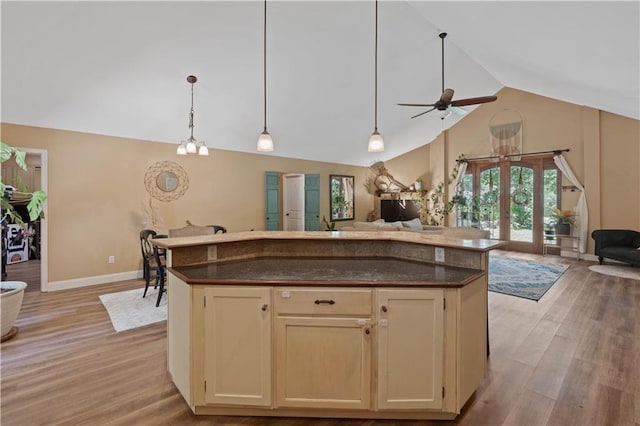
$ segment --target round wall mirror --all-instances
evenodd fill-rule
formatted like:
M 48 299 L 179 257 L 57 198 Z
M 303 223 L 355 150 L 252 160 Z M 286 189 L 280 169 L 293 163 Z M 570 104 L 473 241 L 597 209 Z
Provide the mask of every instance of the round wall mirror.
M 157 175 L 156 182 L 159 189 L 165 192 L 171 192 L 175 190 L 178 185 L 178 178 L 176 174 L 170 171 L 164 171 Z
M 188 190 L 189 182 L 186 172 L 179 164 L 169 161 L 162 161 L 152 164 L 145 173 L 145 186 L 148 192 L 152 197 L 161 201 L 172 201 L 181 197 Z

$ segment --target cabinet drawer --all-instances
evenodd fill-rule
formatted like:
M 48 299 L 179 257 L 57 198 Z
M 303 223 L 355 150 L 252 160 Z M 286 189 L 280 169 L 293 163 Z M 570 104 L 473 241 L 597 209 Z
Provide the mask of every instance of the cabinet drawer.
M 311 289 L 276 288 L 275 306 L 277 314 L 294 314 L 336 315 L 371 316 L 372 306 L 372 290 Z

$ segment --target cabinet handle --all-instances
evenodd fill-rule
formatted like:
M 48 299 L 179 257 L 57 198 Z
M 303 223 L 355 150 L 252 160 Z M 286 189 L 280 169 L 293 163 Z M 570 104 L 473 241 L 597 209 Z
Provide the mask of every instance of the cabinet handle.
M 386 312 L 385 313 L 389 310 L 388 309 L 385 305 L 382 305 L 381 308 L 382 312 Z
M 335 301 L 334 300 L 330 300 L 318 299 L 317 301 L 316 299 L 314 303 L 318 305 L 321 304 L 325 304 L 334 305 L 335 303 Z
M 268 310 L 268 305 L 266 304 L 264 304 L 261 309 L 264 313 L 265 312 Z
M 365 334 L 368 335 L 370 334 L 370 330 L 369 328 L 365 328 L 364 331 Z

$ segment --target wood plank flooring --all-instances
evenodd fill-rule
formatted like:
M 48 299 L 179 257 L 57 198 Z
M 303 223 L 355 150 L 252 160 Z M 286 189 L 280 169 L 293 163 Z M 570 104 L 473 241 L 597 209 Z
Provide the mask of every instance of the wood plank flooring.
M 491 353 L 488 376 L 455 422 L 376 421 L 194 416 L 172 383 L 166 369 L 166 322 L 118 333 L 114 332 L 107 313 L 98 299 L 99 295 L 143 286 L 142 281 L 130 281 L 49 293 L 27 292 L 17 324 L 21 329 L 15 338 L 1 345 L 0 423 L 4 426 L 43 425 L 237 425 L 450 425 L 623 425 L 640 426 L 640 281 L 604 276 L 587 270 L 590 263 L 547 255 L 543 261 L 572 265 L 539 302 L 489 292 Z M 495 254 L 541 261 L 540 255 L 498 252 Z

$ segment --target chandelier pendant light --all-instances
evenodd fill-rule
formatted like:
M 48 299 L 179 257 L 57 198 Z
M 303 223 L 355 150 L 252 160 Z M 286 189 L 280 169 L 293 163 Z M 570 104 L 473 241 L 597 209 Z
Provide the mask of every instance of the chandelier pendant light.
M 263 131 L 260 135 L 257 144 L 257 151 L 266 152 L 274 151 L 274 145 L 271 136 L 267 130 L 267 91 L 266 87 L 267 83 L 266 78 L 266 36 L 267 14 L 267 0 L 265 0 L 264 3 L 263 40 L 263 78 L 264 112 L 264 126 Z
M 368 144 L 368 152 L 384 152 L 384 143 L 377 126 L 377 118 L 378 114 L 377 109 L 377 100 L 378 96 L 377 91 L 378 69 L 378 0 L 375 0 L 375 49 L 374 94 L 374 130 L 370 137 Z
M 189 119 L 190 137 L 186 141 L 182 141 L 176 150 L 178 155 L 196 154 L 203 156 L 209 156 L 209 151 L 204 141 L 199 142 L 193 137 L 194 119 L 193 96 L 193 87 L 197 80 L 196 76 L 191 75 L 187 77 L 187 82 L 191 84 L 191 107 L 189 115 Z

